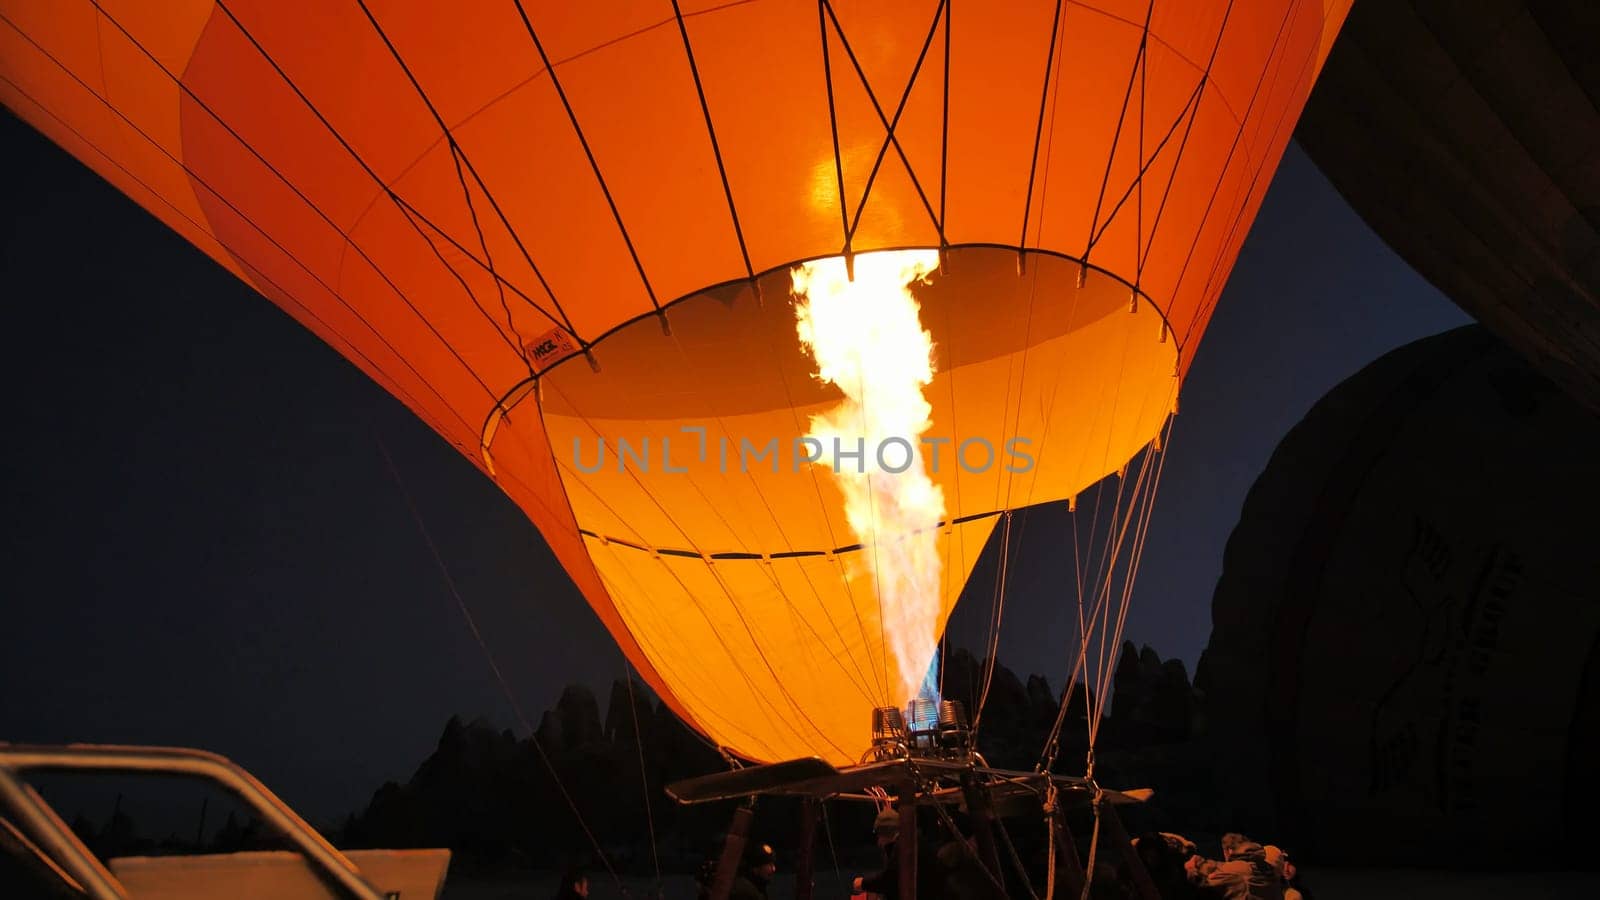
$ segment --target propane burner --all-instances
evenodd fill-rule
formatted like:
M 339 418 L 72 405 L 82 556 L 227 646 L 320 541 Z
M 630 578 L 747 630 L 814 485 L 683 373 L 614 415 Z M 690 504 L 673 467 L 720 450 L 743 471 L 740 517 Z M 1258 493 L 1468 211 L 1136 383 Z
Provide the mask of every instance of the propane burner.
M 924 756 L 937 748 L 937 715 L 935 702 L 928 698 L 917 698 L 912 701 L 909 708 L 910 747 L 913 755 Z
M 947 754 L 963 756 L 971 752 L 971 738 L 970 725 L 964 705 L 960 701 L 947 700 L 940 702 L 937 720 L 938 747 Z
M 873 708 L 871 716 L 872 746 L 862 758 L 861 763 L 881 761 L 904 758 L 910 755 L 909 739 L 903 714 L 899 708 L 890 706 Z
M 901 710 L 895 707 L 879 707 L 872 710 L 872 727 L 874 744 L 886 740 L 903 740 L 905 736 L 905 725 Z
M 872 710 L 872 745 L 862 762 L 907 758 L 966 759 L 972 751 L 970 724 L 964 704 L 954 700 L 936 702 L 929 698 L 916 698 L 904 713 L 897 707 L 879 707 Z

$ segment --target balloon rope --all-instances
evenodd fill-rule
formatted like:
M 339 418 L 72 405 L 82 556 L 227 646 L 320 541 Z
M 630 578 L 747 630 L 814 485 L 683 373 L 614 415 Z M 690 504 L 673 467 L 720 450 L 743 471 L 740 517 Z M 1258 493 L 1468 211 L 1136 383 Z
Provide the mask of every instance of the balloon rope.
M 1071 668 L 1054 723 L 1044 743 L 1036 771 L 1046 771 L 1053 766 L 1059 747 L 1059 740 L 1074 690 L 1080 682 L 1086 687 L 1086 715 L 1091 749 L 1098 734 L 1098 710 L 1104 706 L 1101 699 L 1108 687 L 1113 662 L 1105 652 L 1112 582 L 1116 569 L 1115 562 L 1106 570 L 1104 557 L 1091 585 L 1083 585 L 1081 560 L 1077 558 L 1078 545 L 1077 518 L 1074 512 L 1073 523 L 1075 562 L 1078 568 L 1078 656 Z M 1119 595 L 1118 612 L 1112 646 L 1120 644 L 1130 606 L 1134 581 L 1141 564 L 1154 504 L 1164 466 L 1174 420 L 1169 417 L 1160 436 L 1147 450 L 1140 469 L 1126 518 L 1122 517 L 1120 489 L 1110 522 L 1105 556 L 1115 559 L 1122 557 L 1122 546 L 1137 508 L 1137 520 Z M 1090 640 L 1097 629 L 1098 620 L 1101 637 L 1094 684 L 1090 683 L 1087 670 Z M 1094 592 L 1096 599 L 1086 617 L 1084 607 L 1085 586 Z M 1097 500 L 1090 535 L 1091 547 L 1095 544 L 1099 509 Z M 1123 536 L 1114 543 L 1109 538 L 1119 532 Z M 1153 464 L 1154 475 L 1146 478 Z
M 834 875 L 836 884 L 842 880 L 841 869 L 827 813 L 827 800 L 818 801 L 825 834 L 828 842 L 831 858 L 833 863 Z
M 659 890 L 661 886 L 661 872 L 648 777 L 646 767 L 642 736 L 637 713 L 637 704 L 633 687 L 633 672 L 627 656 L 623 653 L 624 673 L 640 768 L 641 788 L 651 847 L 656 886 Z
M 1098 549 L 1092 544 L 1091 552 L 1096 558 L 1095 575 L 1091 585 L 1096 599 L 1091 615 L 1090 634 L 1097 637 L 1096 678 L 1086 697 L 1088 713 L 1089 741 L 1092 749 L 1096 729 L 1095 725 L 1102 713 L 1106 702 L 1100 687 L 1100 674 L 1106 666 L 1106 631 L 1108 592 L 1105 587 L 1114 572 L 1117 546 L 1113 540 L 1118 532 L 1117 524 L 1122 514 L 1123 500 L 1127 487 L 1125 472 L 1119 477 L 1103 546 Z M 1091 540 L 1097 539 L 1092 533 Z
M 458 588 L 411 495 L 406 488 L 399 471 L 382 439 L 374 434 L 384 460 L 400 491 L 410 513 L 439 569 L 447 588 L 481 649 L 496 680 L 519 722 L 528 733 L 530 742 L 585 835 L 597 857 L 616 885 L 619 892 L 626 893 L 619 876 L 582 814 L 540 741 L 530 721 L 509 685 Z
M 1114 628 L 1111 624 L 1110 609 L 1110 597 L 1116 577 L 1116 560 L 1122 557 L 1130 526 L 1137 518 L 1141 522 L 1146 521 L 1153 492 L 1146 489 L 1154 480 L 1151 473 L 1152 457 L 1156 453 L 1153 441 L 1140 463 L 1140 468 L 1128 506 L 1122 517 L 1115 547 L 1112 552 L 1113 561 L 1102 588 L 1106 598 L 1103 608 L 1102 652 L 1096 688 L 1101 699 L 1098 705 L 1103 708 L 1105 695 L 1111 688 L 1128 611 L 1131 605 L 1131 586 L 1132 568 L 1137 554 L 1133 549 L 1128 551 L 1128 563 L 1123 567 L 1122 582 Z M 1090 748 L 1095 745 L 1102 718 L 1098 716 L 1090 723 Z M 1142 532 L 1136 527 L 1134 533 L 1136 543 L 1142 540 Z
M 1010 860 L 1022 880 L 1031 900 L 1040 900 L 1039 896 L 1032 883 L 1027 868 L 1015 846 L 1003 819 L 997 817 L 995 823 L 1006 846 Z
M 1166 456 L 1164 449 L 1168 442 L 1162 440 L 1159 450 L 1153 442 L 1141 463 L 1139 481 L 1135 490 L 1136 498 L 1129 510 L 1129 517 L 1133 516 L 1132 505 L 1139 505 L 1138 523 L 1135 527 L 1133 543 L 1123 574 L 1118 614 L 1111 647 L 1119 647 L 1125 632 L 1128 611 L 1131 607 L 1132 592 L 1143 553 L 1154 503 Z M 1114 666 L 1108 662 L 1102 673 L 1101 693 L 1111 688 L 1110 674 Z M 1091 748 L 1097 735 L 1100 722 L 1096 718 L 1091 733 Z M 1167 423 L 1167 435 L 1169 439 L 1172 420 L 1169 416 Z M 1155 469 L 1153 476 L 1147 478 L 1153 465 Z M 1124 532 L 1128 523 L 1124 522 Z
M 1056 718 L 1043 746 L 1036 770 L 1042 772 L 1052 769 L 1059 747 L 1059 740 L 1074 690 L 1081 684 L 1085 691 L 1085 711 L 1086 723 L 1092 718 L 1093 706 L 1087 670 L 1087 660 L 1094 621 L 1099 614 L 1098 605 L 1090 609 L 1086 616 L 1084 607 L 1085 587 L 1083 580 L 1084 563 L 1076 558 L 1081 541 L 1077 528 L 1077 513 L 1073 512 L 1073 533 L 1075 562 L 1078 567 L 1077 588 L 1078 639 L 1079 649 L 1077 657 L 1069 670 L 1068 679 L 1061 697 Z M 1097 527 L 1101 490 L 1097 487 L 1089 538 L 1092 547 Z
M 1095 689 L 1097 700 L 1097 712 L 1103 712 L 1108 702 L 1107 694 L 1110 690 L 1113 675 L 1120 657 L 1119 630 L 1113 630 L 1111 608 L 1112 591 L 1129 526 L 1139 499 L 1146 468 L 1142 463 L 1126 508 L 1116 510 L 1113 519 L 1116 540 L 1108 552 L 1110 563 L 1097 590 L 1102 591 L 1100 633 L 1100 654 L 1097 669 Z M 1089 751 L 1094 749 L 1103 714 L 1094 716 L 1090 723 Z M 1116 622 L 1122 622 L 1126 612 L 1126 606 L 1119 602 Z
M 992 682 L 996 661 L 1003 610 L 1010 552 L 1012 512 L 1007 509 L 1004 513 L 1004 524 L 1002 530 L 1002 546 L 992 609 L 987 650 L 983 678 L 972 721 L 971 732 L 975 741 L 982 720 L 982 716 Z
M 1079 900 L 1089 900 L 1095 879 L 1096 859 L 1100 834 L 1101 819 L 1100 806 L 1102 799 L 1098 792 L 1092 801 L 1093 823 L 1088 854 L 1086 862 L 1084 882 Z
M 1047 818 L 1047 850 L 1046 869 L 1045 900 L 1054 900 L 1056 885 L 1056 857 L 1057 853 L 1056 842 L 1056 828 L 1052 817 L 1061 814 L 1054 809 Z M 1052 783 L 1051 790 L 1054 794 L 1054 787 Z M 1053 808 L 1053 799 L 1051 803 Z

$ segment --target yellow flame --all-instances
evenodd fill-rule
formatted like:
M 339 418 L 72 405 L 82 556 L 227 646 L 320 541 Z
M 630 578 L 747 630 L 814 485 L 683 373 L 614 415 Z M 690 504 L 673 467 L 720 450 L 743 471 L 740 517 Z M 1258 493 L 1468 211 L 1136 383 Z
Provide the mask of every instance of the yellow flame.
M 860 255 L 854 258 L 854 279 L 849 278 L 845 259 L 836 257 L 796 266 L 792 271 L 799 339 L 815 359 L 818 379 L 837 386 L 846 395 L 840 405 L 811 419 L 809 436 L 823 448 L 815 464 L 827 468 L 844 497 L 847 519 L 863 549 L 857 556 L 878 597 L 891 667 L 888 686 L 897 706 L 918 695 L 936 647 L 942 581 L 937 526 L 946 514 L 942 489 L 931 480 L 923 462 L 921 437 L 930 427 L 931 408 L 922 391 L 934 378 L 932 338 L 919 322 L 920 307 L 909 287 L 938 267 L 936 251 L 887 251 Z

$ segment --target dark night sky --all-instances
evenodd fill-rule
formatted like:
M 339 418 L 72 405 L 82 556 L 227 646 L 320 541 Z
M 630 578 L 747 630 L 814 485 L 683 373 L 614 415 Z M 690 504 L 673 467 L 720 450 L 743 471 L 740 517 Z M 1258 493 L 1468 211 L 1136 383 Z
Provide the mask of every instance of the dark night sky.
M 379 445 L 387 447 L 522 704 L 535 716 L 572 680 L 600 685 L 622 674 L 622 657 L 518 509 L 418 419 L 300 326 L 8 113 L 0 115 L 0 157 L 8 161 L 0 194 L 0 297 L 4 297 L 7 404 L 0 600 L 0 740 L 192 744 L 234 757 L 304 812 L 327 817 L 361 805 L 383 779 L 404 778 L 429 751 L 450 713 L 513 720 L 388 471 Z M 1281 436 L 1329 388 L 1387 350 L 1467 321 L 1464 315 L 1401 263 L 1360 222 L 1298 149 L 1291 147 L 1238 263 L 1185 388 L 1129 626 L 1129 637 L 1193 664 L 1209 635 L 1209 603 L 1225 544 L 1246 492 Z M 1060 584 L 1061 511 L 1034 512 L 1014 556 L 1000 657 L 1014 668 L 1062 680 L 1072 604 Z M 988 608 L 957 610 L 955 643 L 980 644 Z

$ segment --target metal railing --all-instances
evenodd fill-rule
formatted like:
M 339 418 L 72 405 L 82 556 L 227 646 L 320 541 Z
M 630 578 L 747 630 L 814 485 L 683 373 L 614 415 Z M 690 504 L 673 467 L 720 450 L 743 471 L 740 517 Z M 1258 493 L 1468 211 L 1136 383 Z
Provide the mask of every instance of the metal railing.
M 49 804 L 19 776 L 26 771 L 90 771 L 176 775 L 204 779 L 225 787 L 295 844 L 314 869 L 332 885 L 361 900 L 385 900 L 384 896 L 365 880 L 355 865 L 250 773 L 222 756 L 194 749 L 103 745 L 34 746 L 0 743 L 0 810 L 15 820 L 32 839 L 93 900 L 130 900 L 123 886 L 83 844 Z

